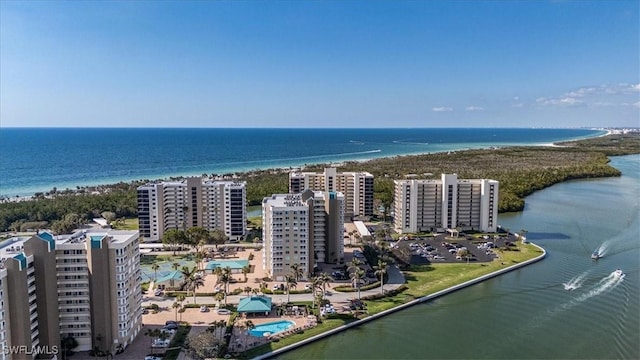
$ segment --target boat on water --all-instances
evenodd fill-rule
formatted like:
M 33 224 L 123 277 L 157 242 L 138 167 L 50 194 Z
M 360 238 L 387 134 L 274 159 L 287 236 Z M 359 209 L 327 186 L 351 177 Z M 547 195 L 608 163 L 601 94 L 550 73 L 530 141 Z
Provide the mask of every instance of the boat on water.
M 591 258 L 591 259 L 596 260 L 598 260 L 600 257 L 600 253 L 599 255 L 598 251 L 596 251 L 592 253 Z
M 614 278 L 621 278 L 624 274 L 621 269 L 616 269 L 613 273 Z

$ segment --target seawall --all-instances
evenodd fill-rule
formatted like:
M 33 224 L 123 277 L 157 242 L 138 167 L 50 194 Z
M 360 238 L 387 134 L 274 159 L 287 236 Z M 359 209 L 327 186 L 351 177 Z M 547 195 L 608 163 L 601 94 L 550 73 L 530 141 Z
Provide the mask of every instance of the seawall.
M 347 330 L 361 325 L 415 305 L 420 304 L 486 280 L 526 266 L 542 260 L 546 255 L 545 249 L 535 244 L 531 244 L 542 250 L 542 254 L 534 258 L 479 277 L 417 299 L 393 308 L 381 312 L 366 318 L 358 320 L 353 322 L 325 332 L 273 351 L 253 358 L 260 360 L 270 358 L 324 338 Z

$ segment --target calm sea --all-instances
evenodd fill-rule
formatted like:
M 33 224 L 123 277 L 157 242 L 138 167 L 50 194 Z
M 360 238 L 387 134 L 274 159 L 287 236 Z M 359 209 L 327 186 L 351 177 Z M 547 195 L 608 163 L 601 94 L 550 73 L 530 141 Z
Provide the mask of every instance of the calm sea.
M 623 177 L 574 181 L 558 184 L 529 196 L 523 212 L 499 215 L 500 224 L 512 230 L 527 229 L 529 239 L 545 248 L 549 254 L 543 261 L 369 323 L 365 325 L 279 356 L 280 359 L 640 359 L 640 155 L 612 157 L 612 165 L 622 171 Z M 591 260 L 590 255 L 597 248 L 604 256 L 598 261 Z M 626 274 L 620 281 L 611 276 L 617 268 Z M 565 284 L 575 287 L 572 291 L 565 290 Z
M 30 195 L 36 192 L 90 185 L 105 184 L 143 179 L 157 179 L 178 176 L 231 172 L 278 167 L 302 166 L 308 164 L 360 160 L 406 154 L 414 154 L 496 146 L 523 144 L 545 144 L 557 141 L 600 135 L 603 131 L 580 129 L 497 129 L 484 128 L 464 129 L 427 128 L 405 129 L 216 129 L 100 128 L 0 128 L 0 196 Z

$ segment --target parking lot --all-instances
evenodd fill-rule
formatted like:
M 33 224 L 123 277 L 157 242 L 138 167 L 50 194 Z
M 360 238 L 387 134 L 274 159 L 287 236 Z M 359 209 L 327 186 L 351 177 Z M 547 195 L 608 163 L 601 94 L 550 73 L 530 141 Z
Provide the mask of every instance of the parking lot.
M 469 236 L 462 234 L 458 237 L 445 234 L 440 234 L 433 237 L 419 237 L 407 238 L 401 237 L 402 240 L 397 241 L 394 245 L 394 250 L 406 255 L 410 254 L 410 264 L 417 264 L 442 263 L 461 262 L 489 262 L 496 258 L 500 247 L 508 246 L 512 241 L 506 237 L 501 237 L 496 239 L 487 237 L 486 239 Z

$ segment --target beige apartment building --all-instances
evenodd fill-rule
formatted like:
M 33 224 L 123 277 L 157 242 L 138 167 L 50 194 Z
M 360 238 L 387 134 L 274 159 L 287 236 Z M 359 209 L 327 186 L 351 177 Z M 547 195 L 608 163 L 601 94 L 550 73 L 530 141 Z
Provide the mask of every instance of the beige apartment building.
M 65 337 L 72 336 L 79 344 L 75 351 L 86 351 L 95 348 L 115 354 L 118 349 L 128 346 L 139 333 L 142 327 L 142 294 L 140 284 L 141 278 L 137 231 L 91 230 L 82 230 L 70 235 L 54 236 L 45 232 L 29 238 L 14 238 L 6 241 L 0 249 L 2 260 L 0 272 L 0 311 L 5 318 L 0 325 L 0 345 L 10 347 L 23 346 L 27 349 L 32 349 L 33 354 L 10 354 L 5 351 L 0 359 L 19 359 L 36 356 L 37 352 L 41 352 L 40 356 L 52 355 Z
M 373 216 L 373 209 L 374 179 L 373 175 L 367 172 L 337 172 L 336 168 L 325 168 L 323 173 L 307 172 L 289 172 L 289 194 L 301 193 L 305 190 L 335 192 L 339 192 L 343 194 L 345 198 L 345 216 L 349 219 L 360 216 Z
M 298 264 L 304 271 L 303 278 L 307 278 L 318 263 L 337 263 L 344 259 L 344 246 L 343 242 L 344 224 L 344 195 L 338 192 L 324 192 L 307 190 L 299 194 L 276 194 L 264 199 L 262 208 L 263 224 L 263 269 L 269 273 L 274 280 L 283 281 L 286 275 L 291 274 L 291 265 Z
M 394 228 L 401 233 L 439 232 L 449 229 L 475 230 L 489 232 L 496 232 L 497 226 L 499 181 L 484 179 L 474 179 L 470 180 L 458 179 L 457 174 L 442 174 L 441 179 L 427 180 L 396 180 L 394 190 Z
M 210 230 L 217 229 L 223 230 L 230 239 L 239 239 L 245 235 L 247 218 L 246 209 L 246 182 L 230 181 L 214 181 L 204 180 L 199 177 L 192 177 L 181 181 L 152 183 L 141 186 L 137 188 L 139 232 L 144 241 L 160 241 L 165 231 L 172 229 L 186 229 L 196 226 Z

